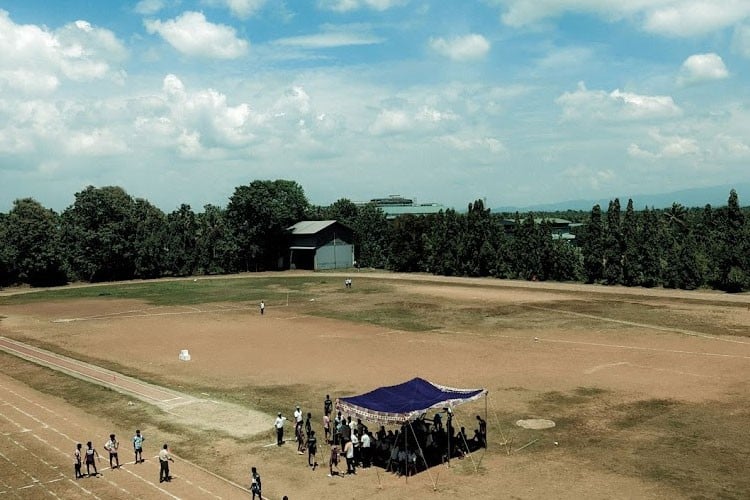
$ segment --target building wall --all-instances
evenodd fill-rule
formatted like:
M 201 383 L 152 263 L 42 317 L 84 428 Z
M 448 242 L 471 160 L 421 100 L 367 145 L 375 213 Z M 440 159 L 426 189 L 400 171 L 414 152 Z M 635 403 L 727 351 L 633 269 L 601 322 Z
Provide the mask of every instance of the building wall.
M 317 249 L 315 257 L 315 270 L 337 269 L 350 268 L 354 266 L 354 247 L 350 244 L 341 244 L 338 242 L 335 244 L 328 244 Z

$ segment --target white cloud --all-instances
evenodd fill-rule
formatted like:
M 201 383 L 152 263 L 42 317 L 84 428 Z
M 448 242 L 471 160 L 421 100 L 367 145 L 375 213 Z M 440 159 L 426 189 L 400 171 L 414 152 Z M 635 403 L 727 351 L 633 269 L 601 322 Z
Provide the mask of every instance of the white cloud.
M 457 61 L 463 61 L 480 59 L 484 57 L 490 49 L 490 43 L 486 38 L 478 34 L 470 34 L 465 36 L 455 37 L 451 39 L 439 38 L 432 38 L 429 42 L 430 47 L 438 53 L 451 59 Z
M 502 8 L 502 21 L 507 25 L 518 27 L 536 23 L 544 19 L 557 17 L 569 12 L 591 14 L 599 16 L 610 22 L 626 19 L 639 24 L 644 30 L 666 36 L 687 36 L 702 35 L 737 24 L 750 16 L 750 3 L 745 0 L 632 0 L 625 1 L 619 0 L 493 0 L 494 4 Z
M 619 184 L 617 174 L 611 169 L 600 169 L 581 164 L 576 165 L 563 169 L 560 176 L 568 183 L 585 186 L 595 191 L 610 189 Z
M 111 31 L 95 27 L 85 21 L 80 20 L 66 25 L 55 31 L 34 25 L 20 25 L 13 22 L 6 11 L 0 10 L 0 90 L 7 88 L 29 95 L 48 93 L 54 91 L 66 80 L 79 82 L 103 79 L 122 80 L 122 73 L 119 65 L 127 56 L 127 52 L 123 45 Z
M 705 54 L 695 54 L 690 56 L 683 62 L 680 74 L 678 78 L 678 83 L 686 85 L 690 84 L 723 79 L 727 78 L 729 74 L 725 65 L 721 57 L 714 53 L 707 53 Z
M 590 120 L 606 120 L 610 121 L 664 118 L 679 116 L 682 112 L 670 96 L 655 96 L 641 95 L 616 89 L 610 93 L 600 90 L 588 90 L 581 81 L 576 91 L 565 93 L 555 100 L 563 109 L 563 118 L 573 120 L 583 119 Z
M 135 6 L 134 10 L 137 14 L 144 15 L 152 15 L 158 12 L 164 8 L 165 4 L 164 0 L 141 0 Z
M 255 14 L 266 4 L 266 0 L 203 0 L 204 4 L 212 6 L 220 6 L 228 8 L 232 15 L 240 19 L 246 19 L 253 16 Z
M 247 52 L 248 42 L 236 36 L 236 32 L 232 27 L 208 22 L 203 14 L 199 12 L 186 11 L 179 17 L 164 22 L 157 20 L 145 20 L 144 24 L 148 32 L 152 34 L 157 33 L 178 51 L 189 56 L 223 59 L 234 59 L 242 56 Z
M 88 156 L 106 156 L 122 154 L 129 151 L 125 141 L 112 130 L 104 128 L 87 131 L 79 131 L 68 134 L 65 138 L 66 143 L 65 147 L 67 154 L 75 156 L 83 155 Z
M 344 29 L 338 29 L 328 28 L 328 30 L 318 34 L 289 37 L 276 40 L 273 43 L 277 45 L 310 49 L 333 48 L 337 47 L 363 45 L 369 45 L 382 43 L 384 39 L 356 31 L 347 31 Z
M 483 150 L 494 154 L 505 153 L 506 149 L 505 145 L 500 140 L 490 137 L 483 137 L 479 138 L 471 137 L 464 137 L 456 135 L 443 136 L 442 141 L 451 147 L 459 151 L 465 152 L 475 150 Z
M 683 157 L 696 155 L 701 152 L 696 139 L 692 138 L 674 135 L 666 136 L 654 131 L 649 134 L 651 139 L 651 148 L 649 149 L 634 143 L 629 145 L 628 150 L 628 154 L 632 157 L 639 159 L 657 160 L 664 159 L 674 159 Z
M 370 132 L 374 135 L 385 135 L 402 133 L 411 130 L 412 119 L 402 110 L 383 110 L 378 115 L 370 128 Z
M 746 25 L 737 26 L 734 33 L 732 45 L 735 50 L 744 57 L 750 59 L 750 24 L 744 24 Z
M 320 9 L 331 10 L 338 12 L 346 12 L 366 8 L 378 11 L 384 11 L 394 7 L 406 4 L 409 0 L 318 0 L 318 5 Z

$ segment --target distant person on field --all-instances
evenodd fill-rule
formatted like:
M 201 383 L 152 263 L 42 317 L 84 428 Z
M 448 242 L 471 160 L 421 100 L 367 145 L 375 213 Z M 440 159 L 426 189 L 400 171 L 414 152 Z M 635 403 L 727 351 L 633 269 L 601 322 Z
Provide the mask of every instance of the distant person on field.
M 326 442 L 327 443 L 331 442 L 330 418 L 328 414 L 324 414 L 323 418 L 323 422 L 324 438 Z
M 118 454 L 119 444 L 114 434 L 110 434 L 109 439 L 105 444 L 104 447 L 109 453 L 109 461 L 111 469 L 119 468 L 119 458 Z M 113 465 L 113 460 L 114 462 L 117 465 Z
M 85 458 L 87 473 L 88 476 L 91 476 L 90 468 L 93 467 L 95 477 L 99 474 L 96 466 L 95 457 L 101 462 L 101 458 L 96 449 L 94 449 L 91 441 L 87 441 L 87 448 L 85 451 Z
M 164 444 L 162 449 L 159 451 L 160 473 L 160 482 L 170 482 L 172 478 L 170 474 L 169 467 L 169 461 L 174 462 L 174 461 L 169 452 L 167 444 Z
M 274 425 L 276 430 L 277 438 L 277 446 L 281 446 L 283 443 L 283 432 L 284 422 L 286 421 L 286 417 L 283 417 L 281 412 L 279 412 L 275 421 Z
M 132 440 L 134 450 L 135 458 L 135 463 L 144 462 L 142 455 L 142 449 L 143 441 L 145 440 L 145 436 L 141 434 L 141 430 L 136 430 Z
M 298 404 L 293 414 L 295 421 L 295 427 L 297 427 L 302 428 L 303 422 L 303 413 Z
M 84 477 L 81 471 L 82 463 L 82 454 L 81 450 L 82 448 L 82 444 L 78 443 L 74 452 L 74 465 L 75 479 L 83 478 Z
M 310 412 L 308 412 L 306 416 L 305 423 L 304 423 L 306 438 L 310 439 L 309 438 L 312 431 L 312 426 L 311 419 L 312 421 L 312 416 Z
M 262 490 L 261 477 L 257 471 L 256 467 L 251 467 L 251 484 L 250 489 L 252 493 L 252 499 L 254 500 L 257 495 L 260 500 L 263 500 L 262 494 Z
M 324 401 L 324 414 L 326 415 L 330 415 L 332 411 L 332 407 L 333 403 L 329 395 L 326 395 L 326 399 Z
M 480 439 L 480 446 L 486 449 L 487 445 L 487 426 L 486 421 L 482 419 L 480 415 L 475 415 L 478 422 L 478 432 Z
M 264 313 L 265 308 L 265 304 L 263 300 L 261 300 L 259 308 L 260 308 L 260 314 L 263 315 Z

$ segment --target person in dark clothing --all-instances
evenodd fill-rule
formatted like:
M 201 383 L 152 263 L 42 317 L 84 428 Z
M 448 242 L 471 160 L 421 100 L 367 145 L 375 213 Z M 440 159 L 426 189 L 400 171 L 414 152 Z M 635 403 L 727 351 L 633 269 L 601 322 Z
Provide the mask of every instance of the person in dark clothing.
M 254 500 L 257 495 L 260 500 L 263 500 L 262 494 L 262 490 L 261 477 L 257 471 L 256 467 L 251 467 L 251 483 L 250 490 L 252 493 L 252 499 Z
M 326 395 L 326 399 L 324 401 L 324 414 L 326 415 L 330 415 L 332 411 L 332 400 L 331 400 L 329 395 Z
M 317 446 L 317 439 L 315 436 L 315 431 L 311 431 L 307 440 L 308 458 L 308 464 L 314 471 L 318 464 L 316 460 Z

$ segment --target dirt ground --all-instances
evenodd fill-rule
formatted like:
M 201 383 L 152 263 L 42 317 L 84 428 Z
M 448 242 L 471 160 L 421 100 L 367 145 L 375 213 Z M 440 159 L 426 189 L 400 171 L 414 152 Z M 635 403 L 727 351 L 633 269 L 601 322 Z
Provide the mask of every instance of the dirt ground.
M 417 376 L 453 387 L 486 387 L 489 427 L 512 437 L 516 420 L 523 418 L 556 418 L 560 415 L 529 414 L 529 402 L 544 394 L 594 388 L 610 393 L 608 404 L 657 398 L 696 403 L 724 402 L 732 394 L 747 393 L 750 376 L 750 338 L 720 333 L 750 324 L 750 298 L 746 295 L 593 287 L 557 284 L 420 279 L 388 276 L 399 298 L 433 304 L 445 314 L 481 314 L 473 328 L 444 324 L 430 331 L 411 332 L 316 317 L 314 308 L 335 306 L 342 296 L 321 294 L 314 302 L 268 304 L 262 317 L 254 304 L 203 304 L 186 307 L 156 307 L 134 300 L 95 299 L 0 307 L 0 336 L 53 347 L 94 360 L 104 368 L 128 366 L 150 379 L 163 380 L 169 388 L 212 387 L 218 393 L 250 387 L 303 386 L 313 393 L 309 400 L 322 402 L 327 391 L 334 397 L 352 395 Z M 346 498 L 674 498 L 685 496 L 667 485 L 609 470 L 567 451 L 576 444 L 567 442 L 564 425 L 536 432 L 532 454 L 523 449 L 509 454 L 495 435 L 489 450 L 467 460 L 404 480 L 371 468 L 352 478 L 327 478 L 325 468 L 311 472 L 289 446 L 280 448 L 222 439 L 222 463 L 221 476 L 244 485 L 251 465 L 260 467 L 267 498 L 321 498 L 331 495 Z M 65 434 L 81 433 L 71 427 L 82 424 L 102 437 L 117 426 L 116 415 L 93 415 L 10 379 L 0 357 L 0 406 L 3 440 L 27 437 L 11 422 L 10 401 L 32 400 L 61 418 L 54 426 Z M 613 311 L 624 303 L 636 313 L 609 314 L 607 308 L 590 312 L 585 307 L 571 311 L 570 301 L 592 301 L 611 301 Z M 473 415 L 485 412 L 485 400 L 458 408 L 458 423 L 473 430 Z M 13 467 L 0 459 L 0 476 L 21 478 L 14 483 L 0 482 L 0 488 L 25 498 L 18 486 L 31 482 L 21 474 L 5 476 Z M 71 461 L 42 446 L 39 454 L 66 471 Z M 134 487 L 118 480 L 102 496 L 115 497 Z M 184 487 L 175 498 L 205 498 L 204 492 Z M 230 486 L 215 497 L 238 498 L 243 494 Z M 684 320 L 669 324 L 651 318 L 678 315 Z M 190 349 L 191 362 L 177 360 L 181 349 Z M 511 308 L 519 318 L 504 319 L 503 308 Z M 20 427 L 36 430 L 44 426 L 33 421 Z M 296 400 L 277 410 L 290 414 Z M 319 421 L 319 405 L 310 409 Z M 40 411 L 30 403 L 24 412 Z M 369 300 L 390 300 L 387 295 Z M 164 494 L 154 489 L 154 498 Z M 274 417 L 268 416 L 269 431 Z M 244 402 L 251 408 L 257 401 Z

